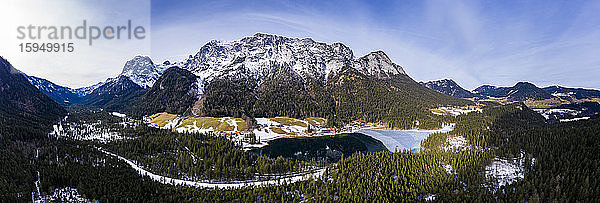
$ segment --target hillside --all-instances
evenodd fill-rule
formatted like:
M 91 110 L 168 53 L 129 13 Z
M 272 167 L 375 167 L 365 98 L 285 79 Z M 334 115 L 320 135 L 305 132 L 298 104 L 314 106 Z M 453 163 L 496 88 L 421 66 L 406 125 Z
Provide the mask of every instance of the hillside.
M 192 105 L 197 99 L 199 95 L 198 89 L 199 84 L 197 84 L 196 76 L 185 70 L 176 67 L 172 67 L 165 71 L 161 77 L 157 79 L 153 86 L 142 96 L 135 101 L 128 111 L 132 113 L 132 115 L 142 116 L 159 112 L 166 112 L 176 114 L 184 114 Z
M 510 89 L 510 87 L 498 87 L 491 85 L 483 85 L 479 87 L 478 87 L 471 92 L 485 97 L 505 97 L 507 93 Z
M 571 102 L 572 103 L 579 103 L 583 102 L 590 101 L 600 102 L 600 92 L 599 90 L 579 88 L 572 88 L 564 87 L 556 85 L 557 86 L 551 86 L 543 88 L 542 89 L 552 95 Z
M 9 136 L 12 138 L 23 138 L 28 139 L 46 135 L 50 129 L 49 127 L 66 115 L 66 111 L 61 106 L 39 90 L 29 82 L 23 74 L 12 66 L 8 61 L 0 56 L 0 99 L 0 123 L 0 137 Z
M 474 94 L 458 85 L 454 80 L 450 79 L 445 79 L 441 80 L 424 82 L 419 83 L 429 88 L 444 94 L 456 97 L 463 98 L 472 98 L 477 96 L 478 95 Z
M 123 112 L 127 110 L 132 106 L 133 102 L 143 95 L 147 91 L 132 81 L 127 77 L 123 76 L 119 76 L 118 78 L 111 79 L 96 89 L 91 93 L 85 97 L 81 103 L 81 105 L 102 108 L 109 111 L 114 111 Z
M 555 98 L 555 97 L 531 83 L 525 82 L 519 82 L 507 92 L 506 96 L 507 96 L 509 100 L 514 101 L 524 101 L 529 99 L 536 100 L 541 100 Z
M 345 123 L 355 120 L 362 119 L 368 121 L 383 121 L 391 123 L 390 127 L 411 128 L 415 120 L 420 120 L 422 121 L 432 119 L 430 113 L 425 111 L 427 108 L 439 105 L 466 105 L 472 103 L 469 101 L 445 95 L 429 89 L 417 83 L 406 75 L 399 75 L 383 80 L 367 76 L 352 68 L 348 68 L 331 80 L 326 89 L 332 94 L 335 101 L 335 116 L 327 122 L 338 122 Z
M 25 76 L 31 84 L 32 84 L 38 89 L 58 103 L 62 105 L 69 105 L 79 103 L 83 99 L 81 95 L 75 90 L 70 88 L 57 85 L 45 79 L 32 76 Z

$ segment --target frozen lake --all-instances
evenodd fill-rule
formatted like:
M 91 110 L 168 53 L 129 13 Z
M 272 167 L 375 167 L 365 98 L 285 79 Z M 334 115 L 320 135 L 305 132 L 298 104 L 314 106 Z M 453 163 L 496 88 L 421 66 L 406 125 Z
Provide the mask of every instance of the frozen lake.
M 357 132 L 366 135 L 370 136 L 382 142 L 389 151 L 394 152 L 397 150 L 399 151 L 405 149 L 413 151 L 418 151 L 420 148 L 421 141 L 427 138 L 427 136 L 433 133 L 438 132 L 448 132 L 454 129 L 454 124 L 446 126 L 441 129 L 431 130 L 389 130 L 367 129 L 361 130 Z

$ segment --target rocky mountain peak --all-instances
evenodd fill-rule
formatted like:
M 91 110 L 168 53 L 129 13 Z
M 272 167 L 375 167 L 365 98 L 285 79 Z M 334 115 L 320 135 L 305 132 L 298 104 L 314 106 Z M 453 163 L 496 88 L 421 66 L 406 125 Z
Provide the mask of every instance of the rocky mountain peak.
M 148 56 L 143 56 L 139 55 L 126 62 L 123 68 L 123 70 L 120 76 L 124 76 L 130 78 L 134 83 L 138 84 L 142 88 L 146 89 L 152 86 L 153 84 L 160 76 L 164 72 L 164 68 L 160 66 L 156 66 L 153 62 Z
M 368 75 L 372 75 L 385 78 L 394 75 L 402 74 L 406 75 L 406 74 L 402 67 L 392 62 L 390 58 L 382 51 L 375 51 L 357 59 L 354 67 L 358 70 L 364 73 L 368 73 Z
M 353 56 L 352 51 L 347 47 L 340 43 L 332 44 L 320 43 L 308 38 L 301 39 L 261 33 L 258 33 L 252 36 L 245 37 L 239 40 L 223 42 L 214 40 L 204 45 L 192 59 L 186 64 L 184 68 L 194 73 L 204 80 L 209 81 L 216 77 L 220 77 L 223 72 L 229 72 L 229 70 L 237 70 L 241 67 L 255 79 L 260 82 L 267 75 L 272 71 L 273 65 L 290 65 L 300 75 L 305 79 L 308 77 L 325 80 L 329 73 L 334 73 L 343 66 L 352 64 Z

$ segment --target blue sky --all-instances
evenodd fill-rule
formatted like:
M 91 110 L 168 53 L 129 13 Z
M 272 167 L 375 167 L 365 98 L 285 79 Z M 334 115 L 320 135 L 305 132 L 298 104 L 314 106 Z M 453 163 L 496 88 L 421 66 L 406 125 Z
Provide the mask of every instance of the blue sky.
M 118 75 L 121 71 L 126 61 L 138 54 L 150 54 L 151 43 L 149 37 L 142 40 L 117 40 L 97 39 L 92 47 L 86 39 L 48 39 L 45 31 L 41 34 L 41 38 L 31 39 L 32 38 L 18 39 L 18 26 L 52 26 L 56 27 L 69 26 L 74 29 L 81 26 L 85 20 L 88 26 L 121 26 L 126 25 L 130 19 L 133 26 L 140 26 L 147 27 L 149 31 L 151 23 L 150 9 L 150 0 L 99 0 L 2 0 L 0 10 L 0 55 L 9 61 L 14 67 L 27 74 L 47 79 L 59 85 L 77 88 L 91 85 Z M 48 51 L 30 52 L 22 51 L 19 47 L 28 44 L 35 43 L 39 45 L 43 43 L 64 44 L 73 43 L 73 52 L 54 52 Z
M 556 84 L 600 89 L 600 9 L 600 1 L 397 1 L 269 1 L 194 1 L 190 0 L 176 1 L 153 1 L 151 5 L 152 27 L 151 57 L 158 62 L 167 59 L 181 59 L 196 52 L 200 47 L 211 39 L 234 40 L 260 32 L 297 37 L 308 37 L 328 43 L 341 42 L 352 48 L 357 57 L 375 50 L 384 50 L 396 64 L 402 65 L 410 76 L 419 81 L 447 78 L 454 79 L 465 88 L 472 89 L 482 84 L 511 86 L 520 81 L 530 81 L 540 86 Z

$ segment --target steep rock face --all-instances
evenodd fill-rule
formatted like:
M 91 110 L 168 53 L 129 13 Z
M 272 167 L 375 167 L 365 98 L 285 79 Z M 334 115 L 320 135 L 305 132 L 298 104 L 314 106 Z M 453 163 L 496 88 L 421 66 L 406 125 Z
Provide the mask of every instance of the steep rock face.
M 65 115 L 66 111 L 58 104 L 31 84 L 21 72 L 16 69 L 7 61 L 0 56 L 0 136 L 5 136 L 4 132 L 14 133 L 15 132 L 23 133 L 19 135 L 8 135 L 10 136 L 30 138 L 45 135 L 49 127 Z
M 175 114 L 183 114 L 191 110 L 190 108 L 200 95 L 199 89 L 200 84 L 198 84 L 196 76 L 186 70 L 177 67 L 173 67 L 166 70 L 162 75 L 147 92 L 136 101 L 132 107 L 130 112 L 134 115 L 142 116 L 159 112 L 167 112 Z
M 458 85 L 456 82 L 450 79 L 445 79 L 441 80 L 434 81 L 424 82 L 419 83 L 429 88 L 444 94 L 456 97 L 463 98 L 472 98 L 476 96 L 476 95 Z
M 159 66 L 155 65 L 151 59 L 147 56 L 139 56 L 139 55 L 126 62 L 120 76 L 124 76 L 129 78 L 132 81 L 141 87 L 145 89 L 152 87 L 154 83 L 163 73 L 167 68 L 164 66 Z

